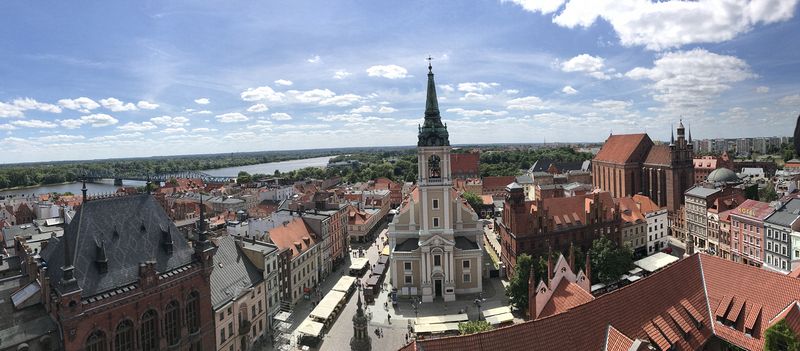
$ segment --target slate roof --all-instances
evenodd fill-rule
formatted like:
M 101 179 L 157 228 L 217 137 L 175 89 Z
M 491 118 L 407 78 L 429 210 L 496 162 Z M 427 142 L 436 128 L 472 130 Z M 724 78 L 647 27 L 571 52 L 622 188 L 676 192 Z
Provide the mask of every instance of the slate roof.
M 768 217 L 765 222 L 785 227 L 790 227 L 792 223 L 800 217 L 800 199 L 794 198 L 785 204 L 777 211 Z
M 653 145 L 652 141 L 647 134 L 626 134 L 612 135 L 607 139 L 593 160 L 620 164 L 631 162 L 639 162 L 642 160 L 632 160 L 636 149 L 643 143 Z
M 210 279 L 210 286 L 212 307 L 216 310 L 229 302 L 239 297 L 243 290 L 256 286 L 263 280 L 263 275 L 249 260 L 237 245 L 233 237 L 228 235 L 220 237 L 217 241 L 217 251 L 213 258 L 214 266 Z
M 455 247 L 462 250 L 473 250 L 478 249 L 478 244 L 472 241 L 467 238 L 459 236 L 460 237 L 455 237 Z
M 715 335 L 744 349 L 763 350 L 764 330 L 773 322 L 783 317 L 790 319 L 789 313 L 781 314 L 800 297 L 800 280 L 788 276 L 704 254 L 695 254 L 638 281 L 556 315 L 486 332 L 464 336 L 415 341 L 415 348 L 429 351 L 450 350 L 603 350 L 608 337 L 608 324 L 612 326 L 628 338 L 649 341 L 663 349 L 698 350 Z M 742 316 L 730 327 L 716 322 L 717 318 L 728 318 L 733 309 L 719 308 L 722 303 L 739 300 L 742 307 L 736 311 Z M 754 328 L 752 335 L 747 335 L 744 330 L 747 324 Z M 689 338 L 682 338 L 681 333 L 689 334 Z
M 584 165 L 584 161 L 568 162 L 562 162 L 547 158 L 540 158 L 529 168 L 528 172 L 546 172 L 552 163 L 560 172 L 564 173 L 568 171 L 575 170 L 582 170 Z
M 395 251 L 406 252 L 410 252 L 416 250 L 419 246 L 419 239 L 413 238 L 409 238 L 411 239 L 407 239 L 401 243 L 397 244 L 395 247 Z
M 74 273 L 84 299 L 137 282 L 139 278 L 139 264 L 151 260 L 156 262 L 155 268 L 158 273 L 167 272 L 193 263 L 193 251 L 185 237 L 181 234 L 158 202 L 149 194 L 133 195 L 91 200 L 82 205 L 72 221 L 66 228 L 63 238 L 68 238 L 73 259 Z M 53 238 L 40 255 L 49 268 L 47 272 L 51 282 L 56 290 L 62 292 L 60 283 L 62 272 L 61 267 L 64 262 L 64 239 Z M 96 263 L 99 243 L 103 243 L 108 261 L 108 269 L 106 273 L 100 273 Z M 173 243 L 173 253 L 167 253 L 162 242 L 163 234 L 167 232 Z
M 685 192 L 686 195 L 702 198 L 706 198 L 722 190 L 718 188 L 709 188 L 702 186 L 694 186 Z

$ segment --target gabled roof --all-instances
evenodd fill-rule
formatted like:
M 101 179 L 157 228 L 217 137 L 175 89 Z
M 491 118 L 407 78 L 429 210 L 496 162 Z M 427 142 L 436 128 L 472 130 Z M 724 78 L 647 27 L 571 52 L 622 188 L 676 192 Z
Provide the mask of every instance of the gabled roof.
M 645 144 L 645 147 L 653 146 L 653 143 L 647 134 L 630 134 L 610 135 L 593 160 L 598 161 L 622 164 L 632 162 L 640 162 L 644 160 L 634 160 L 634 153 L 640 145 Z
M 155 269 L 159 274 L 193 263 L 193 251 L 184 235 L 180 232 L 154 197 L 148 194 L 139 194 L 92 200 L 84 203 L 65 230 L 64 237 L 69 240 L 70 254 L 73 258 L 74 274 L 80 288 L 84 299 L 137 282 L 139 278 L 139 264 L 147 261 L 156 261 Z M 53 238 L 42 252 L 41 256 L 48 266 L 47 273 L 56 290 L 61 291 L 60 283 L 62 272 L 61 267 L 64 263 L 64 239 Z M 108 261 L 107 272 L 101 273 L 95 261 L 98 256 L 98 246 L 102 244 Z M 162 244 L 163 236 L 168 234 L 173 244 L 173 253 L 167 253 Z
M 562 279 L 558 285 L 542 310 L 538 318 L 542 318 L 564 312 L 572 308 L 586 303 L 594 299 L 592 295 L 577 284 L 566 279 Z
M 483 189 L 491 188 L 489 189 L 499 188 L 503 188 L 512 183 L 517 179 L 513 176 L 490 176 L 482 178 L 483 182 Z
M 748 199 L 740 205 L 734 209 L 731 210 L 731 216 L 735 216 L 745 218 L 754 219 L 760 221 L 764 220 L 771 215 L 774 211 L 773 207 L 769 203 Z
M 217 309 L 228 302 L 236 299 L 241 295 L 242 291 L 246 290 L 259 284 L 263 279 L 263 275 L 245 255 L 237 245 L 233 237 L 229 235 L 224 235 L 216 241 L 218 248 L 213 258 L 214 267 L 210 279 L 210 283 L 211 301 L 213 309 Z
M 710 340 L 712 334 L 744 349 L 759 350 L 763 348 L 763 335 L 771 320 L 782 312 L 800 296 L 800 280 L 777 273 L 703 254 L 695 254 L 631 284 L 561 313 L 548 317 L 486 332 L 465 336 L 416 341 L 420 348 L 429 351 L 460 349 L 458 350 L 603 350 L 607 339 L 609 324 L 629 339 L 647 340 L 664 349 L 673 346 L 678 350 L 697 350 Z M 733 301 L 740 300 L 743 306 L 737 323 L 730 327 L 717 324 L 715 311 L 728 295 Z M 746 335 L 744 328 L 750 324 L 754 330 L 751 336 Z M 690 338 L 683 338 L 681 333 L 688 333 Z
M 281 250 L 288 249 L 292 251 L 292 258 L 299 256 L 318 242 L 311 228 L 305 222 L 302 218 L 293 218 L 290 222 L 285 225 L 276 227 L 269 231 L 269 237 L 274 244 Z
M 658 205 L 653 202 L 649 197 L 639 194 L 633 196 L 633 200 L 641 206 L 641 210 L 644 214 L 655 212 L 661 209 Z
M 480 153 L 453 153 L 450 155 L 451 167 L 451 172 L 455 174 L 468 173 L 479 173 L 479 167 Z
M 606 342 L 603 351 L 629 351 L 633 344 L 635 342 L 620 332 L 615 328 L 609 324 L 606 338 Z
M 667 145 L 653 145 L 650 149 L 644 162 L 645 164 L 656 165 L 671 165 L 671 148 Z

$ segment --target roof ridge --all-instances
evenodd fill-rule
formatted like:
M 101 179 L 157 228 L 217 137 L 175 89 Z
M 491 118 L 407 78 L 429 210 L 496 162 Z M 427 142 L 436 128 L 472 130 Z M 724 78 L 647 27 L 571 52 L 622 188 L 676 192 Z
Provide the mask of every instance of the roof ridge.
M 711 311 L 709 296 L 707 287 L 703 265 L 702 255 L 700 253 L 696 253 L 693 255 L 697 255 L 699 264 L 701 280 L 703 285 L 704 297 L 706 302 L 708 313 L 709 319 L 709 323 L 711 326 L 711 331 L 713 335 L 716 335 L 715 324 L 714 319 L 715 321 L 714 315 Z

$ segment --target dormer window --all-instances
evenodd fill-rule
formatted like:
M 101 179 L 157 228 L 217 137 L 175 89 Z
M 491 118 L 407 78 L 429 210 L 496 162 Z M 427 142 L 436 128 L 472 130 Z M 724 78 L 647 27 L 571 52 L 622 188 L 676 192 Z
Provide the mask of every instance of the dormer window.
M 428 162 L 429 178 L 435 179 L 441 178 L 441 173 L 440 160 L 439 156 L 435 155 L 433 155 L 429 158 Z

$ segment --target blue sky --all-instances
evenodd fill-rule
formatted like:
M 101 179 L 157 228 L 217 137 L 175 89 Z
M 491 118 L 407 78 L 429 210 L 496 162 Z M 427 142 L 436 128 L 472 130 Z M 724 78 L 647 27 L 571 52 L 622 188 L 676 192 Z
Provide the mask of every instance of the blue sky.
M 218 1 L 43 2 L 7 1 L 0 3 L 0 143 L 0 163 L 32 161 L 355 146 L 413 145 L 423 115 L 428 55 L 432 55 L 443 119 L 449 126 L 452 143 L 571 141 L 602 141 L 611 133 L 648 132 L 654 139 L 669 139 L 669 128 L 683 118 L 695 138 L 789 135 L 800 109 L 800 94 L 796 80 L 800 71 L 800 23 L 797 17 L 797 0 L 700 0 L 695 2 L 587 0 L 363 1 Z

